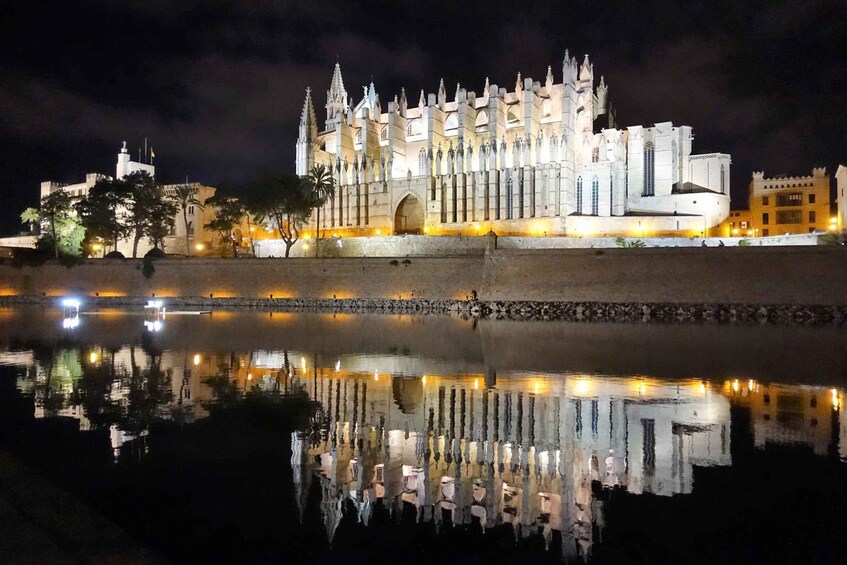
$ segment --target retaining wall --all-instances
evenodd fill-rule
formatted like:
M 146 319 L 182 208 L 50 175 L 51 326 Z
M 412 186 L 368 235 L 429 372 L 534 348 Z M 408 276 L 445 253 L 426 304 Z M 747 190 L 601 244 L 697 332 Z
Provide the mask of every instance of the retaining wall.
M 68 269 L 52 261 L 37 267 L 14 267 L 8 261 L 0 264 L 0 295 L 37 296 L 73 295 L 185 297 L 306 298 L 383 298 L 464 299 L 475 289 L 480 300 L 627 303 L 847 305 L 847 249 L 839 247 L 729 247 L 717 248 L 578 249 L 534 251 L 499 250 L 483 255 L 463 257 L 417 258 L 166 259 L 155 261 L 152 277 L 144 278 L 139 260 L 89 260 Z

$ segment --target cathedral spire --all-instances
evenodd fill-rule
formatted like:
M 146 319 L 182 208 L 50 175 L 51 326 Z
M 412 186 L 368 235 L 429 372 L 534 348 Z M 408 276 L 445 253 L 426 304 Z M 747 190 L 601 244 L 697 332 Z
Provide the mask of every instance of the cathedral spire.
M 438 106 L 441 110 L 445 110 L 446 98 L 446 91 L 443 78 L 440 81 L 437 99 Z
M 425 99 L 425 94 L 423 89 L 421 89 L 419 101 L 419 108 L 423 108 L 426 104 Z
M 327 102 L 326 106 L 327 112 L 327 129 L 331 130 L 335 129 L 335 124 L 344 119 L 349 108 L 347 92 L 344 85 L 341 73 L 340 64 L 336 62 L 331 82 L 330 88 L 327 92 Z
M 306 87 L 306 95 L 303 107 L 301 112 L 300 125 L 310 127 L 316 124 L 316 120 L 314 107 L 311 95 L 311 91 L 310 87 Z
M 545 82 L 545 86 L 549 95 L 549 92 L 552 87 L 554 78 L 553 77 L 552 70 L 551 66 L 548 65 L 547 73 Z
M 399 100 L 399 112 L 402 117 L 406 117 L 406 113 L 408 105 L 407 96 L 406 98 L 405 88 L 401 87 L 401 92 Z
M 487 97 L 489 95 L 489 91 L 490 87 L 489 77 L 486 77 L 484 86 L 483 91 L 483 95 Z
M 521 73 L 519 72 L 518 71 L 514 90 L 516 94 L 517 93 L 523 90 L 522 86 Z

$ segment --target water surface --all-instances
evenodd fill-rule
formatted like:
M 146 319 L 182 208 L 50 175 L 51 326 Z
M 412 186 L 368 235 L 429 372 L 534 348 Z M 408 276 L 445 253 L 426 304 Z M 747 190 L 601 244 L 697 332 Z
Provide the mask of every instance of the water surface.
M 794 561 L 839 562 L 845 554 L 847 423 L 843 410 L 847 332 L 838 329 L 765 326 L 525 323 L 436 317 L 214 311 L 211 315 L 146 315 L 139 311 L 66 312 L 48 308 L 0 309 L 0 446 L 99 510 L 149 546 L 175 561 L 291 562 L 437 559 L 443 561 L 739 562 Z

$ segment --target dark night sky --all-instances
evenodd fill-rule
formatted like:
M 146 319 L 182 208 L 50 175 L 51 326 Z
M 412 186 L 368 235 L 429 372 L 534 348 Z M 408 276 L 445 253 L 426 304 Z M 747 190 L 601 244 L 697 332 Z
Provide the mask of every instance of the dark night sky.
M 312 86 L 320 122 L 334 62 L 340 60 L 347 90 L 357 102 L 372 76 L 384 106 L 403 85 L 414 103 L 421 88 L 434 93 L 442 76 L 451 97 L 457 81 L 479 93 L 485 80 L 512 88 L 517 72 L 542 81 L 549 63 L 558 83 L 565 49 L 580 55 L 589 53 L 597 75 L 605 75 L 621 126 L 669 121 L 694 127 L 696 154 L 717 151 L 731 153 L 733 205 L 744 205 L 751 172 L 810 174 L 813 164 L 826 165 L 831 175 L 839 162 L 847 163 L 847 69 L 847 2 L 800 0 L 681 2 L 654 0 L 603 2 L 448 1 L 444 3 L 398 0 L 359 3 L 319 0 L 264 2 L 66 0 L 61 2 L 6 2 L 0 9 L 0 174 L 5 205 L 0 210 L 0 234 L 16 232 L 20 209 L 37 201 L 40 180 L 79 182 L 87 172 L 112 173 L 121 140 L 128 140 L 133 156 L 146 135 L 156 151 L 157 174 L 162 181 L 196 180 L 215 185 L 225 180 L 242 181 L 269 172 L 293 172 L 297 125 L 306 86 Z

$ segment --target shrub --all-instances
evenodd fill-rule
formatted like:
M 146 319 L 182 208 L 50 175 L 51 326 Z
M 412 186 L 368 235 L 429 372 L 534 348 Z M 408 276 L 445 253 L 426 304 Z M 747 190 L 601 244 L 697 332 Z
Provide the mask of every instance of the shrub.
M 646 243 L 642 240 L 638 239 L 632 240 L 628 240 L 622 237 L 618 237 L 615 241 L 617 246 L 621 248 L 642 248 L 646 247 Z
M 115 250 L 108 253 L 104 256 L 104 258 L 109 259 L 125 259 L 125 258 L 124 254 L 116 250 Z

